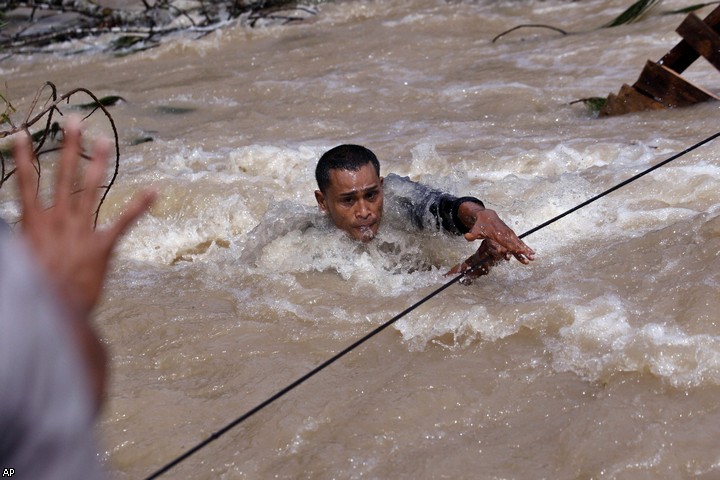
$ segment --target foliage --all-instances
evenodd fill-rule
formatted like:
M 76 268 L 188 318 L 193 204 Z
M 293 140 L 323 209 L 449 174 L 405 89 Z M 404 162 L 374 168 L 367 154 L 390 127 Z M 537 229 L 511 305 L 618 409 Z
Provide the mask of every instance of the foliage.
M 600 28 L 610 28 L 622 25 L 633 23 L 640 20 L 645 15 L 655 6 L 661 1 L 659 0 L 638 0 L 613 20 L 605 24 Z
M 115 104 L 120 97 L 106 97 L 99 99 L 92 92 L 85 88 L 76 88 L 62 95 L 58 94 L 56 86 L 49 81 L 38 90 L 24 119 L 17 126 L 11 116 L 17 111 L 4 96 L 0 95 L 0 99 L 5 103 L 5 111 L 0 118 L 0 139 L 10 138 L 17 134 L 24 133 L 31 137 L 36 160 L 35 168 L 39 179 L 40 178 L 46 158 L 50 153 L 58 150 L 57 142 L 62 140 L 62 128 L 59 122 L 54 120 L 55 115 L 62 117 L 64 108 L 74 108 L 68 103 L 76 96 L 88 96 L 92 101 L 76 107 L 92 110 L 83 117 L 83 122 L 100 109 L 111 128 L 114 136 L 115 158 L 115 164 L 111 178 L 107 184 L 102 186 L 103 193 L 95 212 L 95 223 L 102 205 L 119 172 L 119 162 L 120 158 L 118 132 L 113 118 L 105 106 Z M 0 150 L 0 189 L 14 175 L 15 171 L 9 149 Z M 37 109 L 41 99 L 44 99 L 42 106 Z M 83 154 L 84 159 L 90 157 Z
M 119 55 L 126 55 L 157 46 L 162 38 L 177 33 L 189 33 L 200 38 L 235 21 L 253 27 L 271 23 L 284 24 L 301 20 L 315 13 L 311 7 L 303 6 L 295 0 L 157 0 L 153 2 L 142 0 L 140 9 L 104 7 L 91 0 L 11 0 L 0 3 L 0 49 L 7 58 L 15 54 L 32 54 L 55 53 L 54 47 L 62 42 L 109 34 L 110 40 L 103 42 L 105 49 Z M 118 96 L 96 97 L 89 89 L 77 88 L 59 96 L 54 84 L 48 81 L 37 93 L 24 119 L 17 124 L 13 119 L 17 111 L 5 95 L 0 94 L 0 140 L 8 139 L 23 132 L 31 137 L 36 160 L 35 168 L 39 179 L 50 153 L 57 150 L 58 142 L 62 141 L 62 126 L 54 117 L 63 117 L 63 109 L 89 110 L 83 121 L 100 110 L 112 128 L 115 148 L 115 168 L 107 185 L 102 186 L 103 192 L 95 213 L 95 223 L 102 205 L 118 174 L 120 154 L 117 128 L 107 108 L 125 100 Z M 0 150 L 0 189 L 14 175 L 15 169 L 6 140 Z M 160 112 L 173 114 L 185 114 L 190 110 L 161 106 Z M 89 102 L 70 105 L 70 100 L 78 96 L 89 96 Z M 152 137 L 141 137 L 131 143 L 136 144 L 153 141 Z M 85 48 L 86 41 L 74 47 L 70 41 L 70 48 Z M 329 0 L 309 0 L 313 3 L 322 3 Z
M 659 4 L 661 0 L 637 0 L 614 19 L 595 29 L 610 28 L 633 23 L 642 19 L 648 12 Z M 573 104 L 582 102 L 590 111 L 592 115 L 597 116 L 606 104 L 608 98 L 598 97 L 590 97 L 577 100 L 569 103 Z M 559 28 L 547 25 L 537 24 L 525 24 L 516 26 L 501 33 L 492 39 L 493 43 L 504 36 L 519 29 L 532 27 L 549 29 L 560 33 L 566 35 L 576 34 L 581 32 L 568 32 Z M 720 0 L 711 2 L 695 5 L 667 12 L 663 14 L 681 14 L 691 12 L 703 7 L 720 2 Z
M 101 98 L 96 101 L 79 105 L 76 108 L 86 110 L 89 109 L 96 109 L 100 105 L 107 107 L 112 106 L 124 100 L 121 96 L 112 95 L 110 96 L 106 96 Z
M 681 14 L 690 13 L 700 9 L 707 6 L 720 3 L 720 1 L 714 1 L 712 2 L 692 5 L 687 7 L 669 11 L 663 13 L 667 15 L 674 14 Z
M 3 109 L 2 113 L 0 113 L 0 125 L 2 125 L 9 122 L 11 114 L 15 113 L 15 109 L 12 105 L 6 98 L 6 97 L 0 94 L 0 101 L 5 105 Z
M 636 22 L 643 18 L 655 7 L 659 4 L 661 0 L 638 0 L 624 10 L 619 16 L 597 28 L 611 28 Z M 523 28 L 543 28 L 553 30 L 562 34 L 567 35 L 580 32 L 569 32 L 554 26 L 539 24 L 521 24 L 502 32 L 492 39 L 492 44 L 502 37 L 510 33 Z M 663 13 L 667 14 L 676 14 L 689 12 L 717 2 L 710 2 Z
M 587 97 L 570 102 L 569 104 L 573 104 L 582 102 L 590 111 L 593 115 L 598 116 L 600 112 L 606 103 L 608 98 L 602 97 Z
M 142 0 L 144 8 L 136 9 L 103 7 L 90 0 L 12 0 L 3 3 L 0 12 L 26 13 L 23 20 L 15 20 L 4 31 L 0 31 L 0 49 L 10 53 L 46 53 L 41 48 L 70 40 L 102 35 L 110 35 L 116 38 L 108 43 L 106 49 L 125 54 L 156 47 L 163 36 L 184 32 L 201 37 L 230 23 L 237 21 L 252 27 L 272 23 L 286 23 L 300 21 L 316 12 L 310 7 L 303 6 L 296 0 L 159 0 L 153 2 Z M 51 28 L 42 23 L 50 14 L 59 19 Z M 328 0 L 315 0 L 315 4 Z M 74 15 L 60 16 L 69 13 Z

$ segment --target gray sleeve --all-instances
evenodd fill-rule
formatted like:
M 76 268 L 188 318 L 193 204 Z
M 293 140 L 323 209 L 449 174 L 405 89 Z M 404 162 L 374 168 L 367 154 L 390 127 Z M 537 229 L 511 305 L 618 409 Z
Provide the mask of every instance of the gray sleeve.
M 0 233 L 0 467 L 14 469 L 16 478 L 66 480 L 105 478 L 98 459 L 94 434 L 94 409 L 85 369 L 70 332 L 64 323 L 70 320 L 46 283 L 22 241 L 6 232 Z
M 391 213 L 406 219 L 417 229 L 429 229 L 438 230 L 443 229 L 455 235 L 467 233 L 468 229 L 459 218 L 458 213 L 459 208 L 462 203 L 468 201 L 484 206 L 480 200 L 474 197 L 456 197 L 416 182 L 411 181 L 408 177 L 402 177 L 395 174 L 390 174 L 385 177 L 384 184 L 384 193 L 387 204 L 386 208 L 390 209 Z

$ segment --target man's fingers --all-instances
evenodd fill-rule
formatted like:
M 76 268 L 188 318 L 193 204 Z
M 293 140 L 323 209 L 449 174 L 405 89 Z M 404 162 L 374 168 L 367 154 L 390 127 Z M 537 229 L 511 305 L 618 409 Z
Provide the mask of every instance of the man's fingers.
M 18 189 L 19 190 L 22 207 L 23 215 L 26 219 L 30 218 L 40 210 L 37 194 L 39 178 L 32 164 L 33 155 L 32 150 L 32 144 L 28 135 L 21 135 L 16 141 L 14 145 L 14 154 L 16 169 Z
M 522 247 L 518 249 L 517 253 L 521 255 L 526 261 L 523 261 L 519 259 L 522 263 L 526 264 L 530 261 L 534 260 L 535 252 L 528 246 L 523 242 L 519 240 Z
M 447 272 L 446 272 L 444 276 L 448 276 L 457 274 L 462 272 L 466 267 L 464 263 L 462 264 L 458 264 L 456 265 Z
M 76 117 L 70 117 L 65 125 L 62 154 L 58 165 L 56 177 L 55 206 L 61 208 L 69 202 L 77 172 L 77 167 L 81 153 L 79 119 Z
M 112 246 L 134 221 L 147 211 L 157 197 L 156 190 L 147 190 L 134 197 L 130 204 L 122 214 L 118 217 L 108 231 L 109 239 Z
M 89 215 L 93 210 L 97 201 L 98 195 L 98 189 L 104 178 L 107 166 L 107 158 L 110 147 L 108 139 L 102 138 L 95 143 L 92 159 L 85 173 L 80 212 Z
M 525 255 L 521 254 L 513 254 L 514 258 L 524 265 L 527 265 L 529 262 L 529 260 Z
M 513 256 L 524 264 L 530 263 L 528 262 L 534 259 L 534 251 L 521 240 L 513 234 L 512 236 L 502 236 L 494 241 L 495 246 L 497 251 L 505 256 L 508 261 L 511 255 Z

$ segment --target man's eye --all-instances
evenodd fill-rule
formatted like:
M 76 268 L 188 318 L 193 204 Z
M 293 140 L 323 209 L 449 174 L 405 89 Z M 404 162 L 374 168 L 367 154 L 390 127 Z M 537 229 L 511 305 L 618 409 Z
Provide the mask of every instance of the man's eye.
M 377 192 L 369 192 L 366 196 L 367 199 L 371 201 L 377 198 Z
M 351 198 L 343 198 L 345 199 L 341 199 L 341 204 L 346 205 L 348 206 L 353 204 L 353 199 Z

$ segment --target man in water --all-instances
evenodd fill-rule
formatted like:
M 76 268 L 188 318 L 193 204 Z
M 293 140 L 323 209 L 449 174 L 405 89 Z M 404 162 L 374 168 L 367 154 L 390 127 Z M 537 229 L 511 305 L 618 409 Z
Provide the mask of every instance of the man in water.
M 455 235 L 463 235 L 467 241 L 483 240 L 477 252 L 447 273 L 452 274 L 469 271 L 467 277 L 475 277 L 488 273 L 491 266 L 502 260 L 508 260 L 512 256 L 525 265 L 534 259 L 534 253 L 498 216 L 495 211 L 485 208 L 481 201 L 473 197 L 456 197 L 430 188 L 394 174 L 381 178 L 379 161 L 372 151 L 359 145 L 340 145 L 324 153 L 318 162 L 315 174 L 319 190 L 315 190 L 315 197 L 321 211 L 325 212 L 336 227 L 348 233 L 351 237 L 364 243 L 372 241 L 379 230 L 386 198 L 393 200 L 391 208 L 410 220 L 417 229 L 441 228 Z

